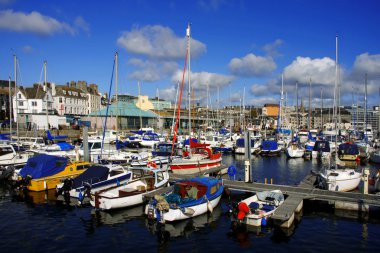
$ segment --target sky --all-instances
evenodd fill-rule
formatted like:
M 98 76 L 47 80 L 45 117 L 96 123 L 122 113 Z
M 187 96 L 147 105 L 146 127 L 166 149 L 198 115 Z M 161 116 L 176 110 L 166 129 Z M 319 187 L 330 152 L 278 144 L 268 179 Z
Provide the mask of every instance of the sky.
M 190 69 L 192 101 L 213 108 L 239 104 L 261 106 L 267 103 L 280 103 L 282 86 L 281 76 L 283 75 L 283 102 L 290 106 L 296 104 L 297 93 L 299 102 L 308 107 L 310 93 L 312 107 L 320 107 L 322 97 L 324 107 L 333 106 L 336 79 L 340 87 L 340 105 L 365 104 L 365 82 L 367 74 L 367 107 L 379 105 L 380 85 L 380 1 L 376 0 L 231 0 L 196 0 L 192 1 L 176 0 L 171 1 L 139 0 L 92 1 L 30 0 L 0 0 L 0 80 L 14 79 L 14 55 L 17 56 L 17 84 L 29 87 L 44 80 L 43 63 L 47 60 L 47 81 L 62 85 L 68 82 L 82 80 L 99 85 L 100 93 L 109 92 L 112 83 L 111 95 L 116 93 L 114 62 L 116 51 L 118 55 L 118 93 L 136 95 L 140 94 L 176 102 L 178 85 L 182 80 L 186 50 L 186 27 L 191 24 Z M 186 100 L 188 87 L 186 80 L 182 99 Z M 338 48 L 338 71 L 336 71 L 336 48 Z

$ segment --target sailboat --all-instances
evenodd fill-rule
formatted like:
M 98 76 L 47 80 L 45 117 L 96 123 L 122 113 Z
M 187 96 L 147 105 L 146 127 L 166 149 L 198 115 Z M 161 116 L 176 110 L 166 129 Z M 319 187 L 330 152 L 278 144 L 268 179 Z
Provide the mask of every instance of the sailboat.
M 187 38 L 187 47 L 185 60 L 185 64 L 181 88 L 182 91 L 183 87 L 186 68 L 186 62 L 187 64 L 188 72 L 187 74 L 189 90 L 189 119 L 188 123 L 189 139 L 189 149 L 183 152 L 183 157 L 174 160 L 168 165 L 174 174 L 188 174 L 199 173 L 206 170 L 220 166 L 222 160 L 221 153 L 213 153 L 208 144 L 203 144 L 194 142 L 191 138 L 191 108 L 190 103 L 191 85 L 191 81 L 190 74 L 191 76 L 190 65 L 190 23 L 187 28 L 186 34 Z M 180 96 L 178 103 L 178 112 L 176 120 L 173 142 L 173 148 L 176 141 L 176 132 L 178 128 L 179 113 L 180 109 L 182 93 L 181 90 Z M 174 152 L 172 149 L 172 155 Z
M 319 173 L 317 179 L 316 184 L 321 188 L 332 191 L 343 191 L 341 192 L 351 191 L 357 188 L 361 180 L 363 172 L 360 172 L 356 169 L 338 165 L 338 152 L 335 148 L 335 164 L 328 169 L 323 170 L 325 171 Z M 337 116 L 336 118 L 337 110 L 336 102 L 338 94 L 338 50 L 336 50 L 335 78 L 334 101 L 334 109 L 335 129 L 337 129 Z M 337 146 L 336 141 L 337 143 L 337 131 L 335 131 L 335 146 Z M 338 46 L 338 37 L 336 37 L 336 49 Z

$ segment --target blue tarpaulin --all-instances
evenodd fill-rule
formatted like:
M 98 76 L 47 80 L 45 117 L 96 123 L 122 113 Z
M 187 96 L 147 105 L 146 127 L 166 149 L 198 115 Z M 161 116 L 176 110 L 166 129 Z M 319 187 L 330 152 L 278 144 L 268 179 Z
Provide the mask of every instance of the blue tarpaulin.
M 278 149 L 278 145 L 276 141 L 270 140 L 264 140 L 262 143 L 262 150 L 276 150 Z
M 39 154 L 39 155 L 29 158 L 25 166 L 21 169 L 20 174 L 23 178 L 29 175 L 34 179 L 36 179 L 49 176 L 54 175 L 64 170 L 68 162 L 68 158 L 49 155 L 43 154 Z
M 341 145 L 340 143 L 338 150 L 338 154 L 356 155 L 360 154 L 359 153 L 359 150 L 357 145 L 352 143 L 342 143 Z
M 103 166 L 95 165 L 90 167 L 85 171 L 75 178 L 74 177 L 73 184 L 73 188 L 77 188 L 83 186 L 83 183 L 86 182 L 93 184 L 99 182 L 104 181 L 108 179 L 109 169 L 110 168 Z
M 330 152 L 330 148 L 329 143 L 328 141 L 321 140 L 317 140 L 315 143 L 314 148 L 313 146 L 313 151 Z
M 66 142 L 58 142 L 57 144 L 60 148 L 62 151 L 66 151 L 74 149 L 74 146 Z
M 237 138 L 236 145 L 237 147 L 241 147 L 241 148 L 245 147 L 245 143 L 244 138 L 239 138 L 238 140 Z M 251 147 L 254 147 L 254 141 L 255 140 L 251 139 Z

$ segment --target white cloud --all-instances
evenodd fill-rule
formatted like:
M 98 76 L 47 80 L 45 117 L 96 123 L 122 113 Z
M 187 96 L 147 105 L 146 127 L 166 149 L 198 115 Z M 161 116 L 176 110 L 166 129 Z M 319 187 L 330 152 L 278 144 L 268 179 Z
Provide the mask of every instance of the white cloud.
M 222 88 L 230 84 L 234 79 L 234 77 L 215 73 L 203 72 L 198 72 L 194 73 L 192 72 L 190 77 L 191 79 L 191 85 L 194 89 L 199 91 L 203 91 L 207 90 L 207 84 L 208 82 L 209 90 L 210 92 L 217 89 L 217 87 Z M 183 75 L 182 71 L 178 70 L 172 77 L 172 82 L 174 83 L 181 82 L 182 80 L 182 75 Z M 185 79 L 185 83 L 187 83 L 187 74 L 186 72 Z
M 42 15 L 38 12 L 34 11 L 30 13 L 16 12 L 12 10 L 5 10 L 0 12 L 0 29 L 7 30 L 15 32 L 26 32 L 33 33 L 41 35 L 52 35 L 59 32 L 66 32 L 72 35 L 75 35 L 75 30 L 69 25 L 63 22 L 59 22 L 59 21 L 51 17 Z
M 82 30 L 88 34 L 89 34 L 90 30 L 90 25 L 85 21 L 83 17 L 79 16 L 75 19 L 74 23 L 75 27 L 79 30 L 79 29 Z
M 272 96 L 265 96 L 263 97 L 257 97 L 249 99 L 246 103 L 247 105 L 262 106 L 265 104 L 278 104 L 279 102 L 279 100 Z
M 139 28 L 139 27 L 134 28 L 130 31 L 123 32 L 122 36 L 117 39 L 117 44 L 129 52 L 135 54 L 152 58 L 176 60 L 184 58 L 186 51 L 186 40 L 185 35 L 181 37 L 176 36 L 170 28 L 158 25 L 150 25 Z M 206 49 L 205 45 L 197 40 L 191 39 L 191 57 L 197 57 L 204 53 Z
M 271 89 L 268 88 L 268 85 L 253 84 L 250 89 L 250 90 L 254 96 L 261 96 L 266 95 L 270 92 L 269 91 L 275 92 L 275 90 Z
M 364 53 L 356 57 L 353 67 L 353 72 L 357 73 L 361 73 L 364 77 L 365 72 L 366 73 L 370 76 L 374 76 L 378 78 L 380 77 L 380 54 L 374 55 L 369 55 L 368 53 Z
M 335 61 L 328 57 L 312 59 L 308 57 L 300 57 L 300 56 L 284 69 L 284 78 L 288 81 L 297 81 L 300 83 L 309 83 L 310 77 L 313 83 L 325 85 L 333 85 L 335 82 Z M 343 74 L 342 69 L 339 73 Z
M 158 68 L 156 64 L 152 62 L 139 59 L 135 58 L 132 58 L 127 62 L 131 65 L 138 67 L 138 70 L 133 71 L 132 73 L 128 75 L 129 80 L 130 79 L 144 81 L 148 82 L 152 82 L 160 80 L 160 73 Z
M 153 82 L 172 75 L 178 68 L 178 63 L 171 61 L 162 61 L 164 62 L 159 61 L 143 60 L 139 58 L 131 58 L 128 62 L 129 65 L 136 67 L 136 70 L 132 71 L 128 76 L 129 79 L 138 80 L 149 82 Z
M 274 42 L 264 45 L 263 49 L 266 53 L 268 55 L 272 57 L 276 57 L 281 55 L 277 51 L 279 47 L 283 45 L 284 41 L 280 39 L 276 39 Z
M 234 74 L 239 76 L 248 77 L 259 77 L 264 76 L 271 73 L 277 67 L 272 57 L 268 56 L 267 57 L 257 56 L 251 53 L 242 58 L 234 58 L 230 61 L 229 66 L 230 71 Z

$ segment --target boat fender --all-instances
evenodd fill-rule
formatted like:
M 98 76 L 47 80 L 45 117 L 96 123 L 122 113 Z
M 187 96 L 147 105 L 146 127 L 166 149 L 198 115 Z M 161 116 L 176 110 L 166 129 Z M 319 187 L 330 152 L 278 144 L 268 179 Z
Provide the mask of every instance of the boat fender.
M 240 202 L 238 205 L 238 212 L 237 216 L 238 220 L 243 220 L 247 213 L 249 213 L 250 210 L 248 206 L 245 202 Z
M 263 217 L 261 221 L 261 225 L 264 226 L 268 225 L 267 224 L 267 221 L 265 217 Z
M 236 169 L 234 165 L 232 164 L 228 167 L 227 173 L 231 179 L 233 177 L 236 175 Z

